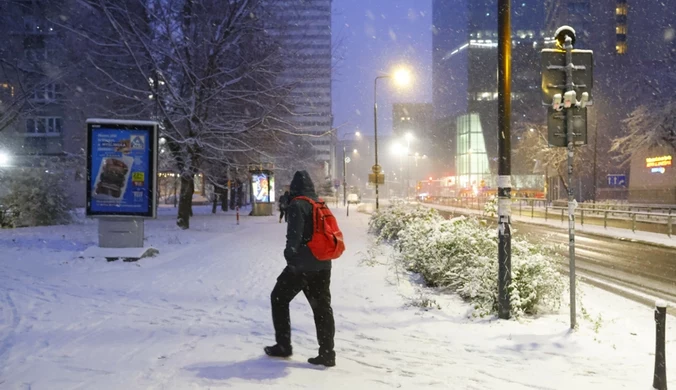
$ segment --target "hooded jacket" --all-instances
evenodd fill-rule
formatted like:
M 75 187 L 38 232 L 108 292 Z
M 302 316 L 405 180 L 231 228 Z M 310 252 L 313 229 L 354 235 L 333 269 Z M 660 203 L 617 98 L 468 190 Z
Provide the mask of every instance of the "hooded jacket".
M 289 267 L 296 272 L 310 272 L 331 269 L 331 261 L 318 261 L 310 250 L 307 244 L 311 239 L 313 230 L 312 209 L 312 205 L 303 199 L 295 199 L 300 196 L 304 196 L 317 201 L 318 199 L 314 186 L 310 176 L 307 171 L 297 171 L 294 176 L 290 185 L 290 203 L 288 209 L 288 218 L 286 247 L 284 251 L 284 256 Z

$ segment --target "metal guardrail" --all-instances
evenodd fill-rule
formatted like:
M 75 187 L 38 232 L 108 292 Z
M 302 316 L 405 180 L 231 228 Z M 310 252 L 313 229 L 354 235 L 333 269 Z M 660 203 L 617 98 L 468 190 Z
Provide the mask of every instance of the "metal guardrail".
M 603 219 L 603 226 L 607 229 L 609 221 L 630 222 L 632 232 L 637 231 L 637 223 L 643 223 L 666 226 L 666 234 L 671 238 L 674 233 L 673 225 L 676 220 L 676 206 L 670 205 L 652 205 L 646 206 L 628 205 L 624 207 L 633 207 L 639 210 L 621 210 L 610 208 L 608 204 L 596 204 L 597 207 L 588 207 L 590 204 L 583 204 L 575 209 L 575 215 L 583 227 L 585 223 L 585 217 L 590 218 Z M 516 207 L 518 204 L 518 215 L 523 216 L 524 212 L 530 212 L 531 218 L 539 217 L 543 212 L 546 221 L 552 216 L 560 214 L 561 222 L 565 221 L 568 208 L 564 206 L 552 205 L 544 199 L 524 198 L 513 198 L 512 211 L 516 214 Z M 490 199 L 482 197 L 472 198 L 438 198 L 430 203 L 474 209 L 483 210 Z M 654 210 L 658 208 L 667 212 L 637 211 L 643 209 Z

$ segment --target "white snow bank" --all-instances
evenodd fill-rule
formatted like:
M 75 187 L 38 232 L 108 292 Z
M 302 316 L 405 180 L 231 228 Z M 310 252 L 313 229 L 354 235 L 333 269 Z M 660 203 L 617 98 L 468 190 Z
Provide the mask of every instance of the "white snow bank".
M 130 263 L 78 259 L 78 253 L 96 240 L 96 225 L 90 222 L 68 226 L 0 231 L 0 371 L 0 389 L 183 389 L 187 388 L 236 389 L 527 389 L 648 388 L 652 381 L 654 337 L 653 310 L 591 287 L 585 287 L 584 308 L 589 315 L 578 332 L 569 332 L 567 307 L 558 314 L 520 321 L 468 320 L 469 307 L 453 296 L 431 292 L 396 270 L 387 248 L 370 246 L 366 214 L 337 215 L 347 242 L 347 253 L 333 264 L 332 292 L 337 330 L 338 367 L 320 370 L 304 362 L 317 351 L 312 313 L 301 293 L 291 307 L 295 357 L 289 360 L 273 360 L 262 356 L 262 347 L 274 343 L 268 296 L 284 263 L 282 253 L 286 225 L 278 223 L 276 217 L 243 217 L 238 227 L 233 213 L 210 215 L 207 208 L 197 210 L 189 231 L 178 230 L 171 215 L 146 223 L 147 243 L 161 250 L 157 257 Z M 668 317 L 667 377 L 675 377 L 673 317 Z M 424 312 L 416 306 L 424 302 L 435 308 Z

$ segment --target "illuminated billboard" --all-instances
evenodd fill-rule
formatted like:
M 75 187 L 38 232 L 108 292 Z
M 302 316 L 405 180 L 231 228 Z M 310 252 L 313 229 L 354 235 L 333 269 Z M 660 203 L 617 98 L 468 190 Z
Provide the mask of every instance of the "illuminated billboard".
M 646 158 L 646 167 L 648 168 L 661 167 L 672 166 L 672 162 L 673 158 L 671 155 L 667 155 L 663 156 L 653 157 Z
M 263 172 L 256 172 L 252 174 L 252 184 L 253 196 L 256 202 L 263 203 L 271 202 L 275 202 L 274 196 L 275 192 L 274 187 L 274 178 L 271 174 Z

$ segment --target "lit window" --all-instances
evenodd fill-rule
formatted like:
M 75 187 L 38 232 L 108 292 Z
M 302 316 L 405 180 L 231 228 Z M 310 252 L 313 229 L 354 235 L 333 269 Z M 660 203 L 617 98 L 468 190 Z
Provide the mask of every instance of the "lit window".
M 616 26 L 616 34 L 625 35 L 627 34 L 627 26 L 623 24 Z
M 627 4 L 618 4 L 616 8 L 616 15 L 627 15 L 628 9 Z
M 626 42 L 618 42 L 616 45 L 616 53 L 619 54 L 626 54 L 627 50 L 627 46 Z

